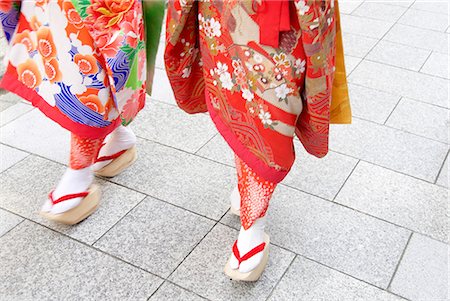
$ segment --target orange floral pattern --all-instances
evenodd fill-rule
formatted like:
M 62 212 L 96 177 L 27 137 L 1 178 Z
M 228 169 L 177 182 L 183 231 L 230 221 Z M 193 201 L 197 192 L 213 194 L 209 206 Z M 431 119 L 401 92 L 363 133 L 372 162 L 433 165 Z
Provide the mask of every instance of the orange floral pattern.
M 18 79 L 26 86 L 31 89 L 33 89 L 37 87 L 41 84 L 42 80 L 42 77 L 37 65 L 35 61 L 31 59 L 27 59 L 24 63 L 18 65 L 17 70 L 18 75 Z
M 36 1 L 0 1 L 0 21 L 11 46 L 9 66 L 3 80 L 2 86 L 32 101 L 48 116 L 66 128 L 75 133 L 82 131 L 84 135 L 92 129 L 92 136 L 103 136 L 121 123 L 129 124 L 144 106 L 146 82 L 146 55 L 142 6 L 141 0 L 88 0 L 82 1 L 60 0 L 38 0 Z M 24 91 L 22 86 L 18 87 L 17 81 L 33 91 Z

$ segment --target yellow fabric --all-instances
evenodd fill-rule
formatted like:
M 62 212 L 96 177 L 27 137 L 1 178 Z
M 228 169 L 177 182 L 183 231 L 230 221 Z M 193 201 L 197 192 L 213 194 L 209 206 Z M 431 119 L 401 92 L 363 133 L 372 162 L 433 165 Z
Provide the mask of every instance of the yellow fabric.
M 335 124 L 349 124 L 352 120 L 352 116 L 347 82 L 344 58 L 342 35 L 340 23 L 340 14 L 337 0 L 335 0 L 336 20 L 336 46 L 335 71 L 332 92 L 332 97 L 330 111 L 330 123 Z

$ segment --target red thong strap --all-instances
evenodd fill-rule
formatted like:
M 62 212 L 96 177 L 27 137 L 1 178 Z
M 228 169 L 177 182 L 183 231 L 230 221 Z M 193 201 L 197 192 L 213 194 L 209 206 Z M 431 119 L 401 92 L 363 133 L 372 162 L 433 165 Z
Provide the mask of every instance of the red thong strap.
M 114 154 L 108 156 L 104 156 L 100 157 L 95 160 L 95 163 L 105 161 L 111 160 L 115 159 L 120 156 L 128 150 L 125 150 L 127 149 L 123 150 Z
M 264 242 L 257 246 L 241 257 L 237 245 L 237 241 L 235 241 L 235 242 L 232 249 L 234 255 L 237 259 L 239 263 L 239 265 L 244 261 L 248 260 L 249 259 L 255 255 L 263 251 L 264 251 L 266 243 Z
M 54 201 L 53 194 L 54 190 L 50 192 L 48 196 L 52 203 L 52 204 L 56 204 L 64 201 L 76 198 L 83 197 L 83 198 L 90 194 L 89 193 L 88 191 L 74 194 L 69 194 L 61 197 L 55 200 Z

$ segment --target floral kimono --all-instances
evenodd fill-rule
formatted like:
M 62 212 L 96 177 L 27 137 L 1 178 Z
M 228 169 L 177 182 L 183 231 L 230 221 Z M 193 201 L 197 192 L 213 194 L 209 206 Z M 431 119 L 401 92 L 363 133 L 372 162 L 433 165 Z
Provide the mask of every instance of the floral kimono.
M 332 94 L 345 98 L 345 102 L 333 106 L 349 116 L 348 99 L 343 61 L 336 64 L 337 3 L 331 0 L 303 0 L 253 1 L 249 0 L 215 1 L 174 0 L 169 2 L 167 17 L 167 26 L 165 59 L 166 69 L 179 106 L 188 113 L 209 112 L 217 128 L 239 158 L 258 175 L 271 182 L 278 183 L 287 175 L 295 158 L 293 140 L 295 135 L 300 139 L 307 151 L 320 158 L 327 154 Z M 335 65 L 340 67 L 339 85 L 340 93 L 334 93 L 333 88 Z M 343 120 L 336 116 L 342 122 L 349 122 L 349 118 Z M 342 53 L 337 57 L 342 61 Z
M 146 47 L 144 37 L 143 10 L 141 0 L 122 1 L 118 0 L 63 0 L 7 1 L 1 0 L 0 5 L 0 20 L 10 47 L 7 53 L 9 65 L 0 86 L 11 91 L 29 101 L 51 119 L 78 136 L 94 139 L 104 137 L 122 123 L 126 125 L 132 121 L 144 105 L 147 78 L 146 63 Z M 154 40 L 158 41 L 163 11 L 162 7 L 153 27 Z M 156 49 L 152 49 L 150 61 L 154 63 Z M 161 0 L 156 2 L 161 8 Z M 150 12 L 149 16 L 156 16 Z

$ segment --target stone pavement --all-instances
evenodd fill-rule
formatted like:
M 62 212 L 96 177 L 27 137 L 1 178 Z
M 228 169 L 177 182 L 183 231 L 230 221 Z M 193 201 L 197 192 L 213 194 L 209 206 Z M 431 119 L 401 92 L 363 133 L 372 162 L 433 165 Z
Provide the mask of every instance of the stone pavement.
M 206 114 L 189 116 L 176 107 L 159 52 L 154 95 L 133 126 L 138 136 L 139 160 L 123 174 L 111 180 L 97 179 L 103 190 L 103 204 L 95 214 L 75 227 L 62 226 L 42 220 L 37 213 L 49 190 L 63 173 L 68 156 L 69 134 L 30 106 L 13 95 L 1 91 L 0 148 L 1 155 L 0 184 L 0 300 L 327 300 L 448 300 L 449 219 L 448 176 L 449 130 L 449 2 L 415 1 L 341 1 L 342 19 L 354 121 L 351 126 L 333 126 L 331 136 L 331 153 L 321 161 L 306 154 L 297 142 L 298 157 L 292 172 L 277 190 L 269 210 L 269 232 L 272 238 L 270 262 L 261 280 L 252 284 L 231 282 L 222 272 L 238 227 L 238 219 L 228 213 L 228 196 L 235 183 L 235 172 L 231 153 Z

